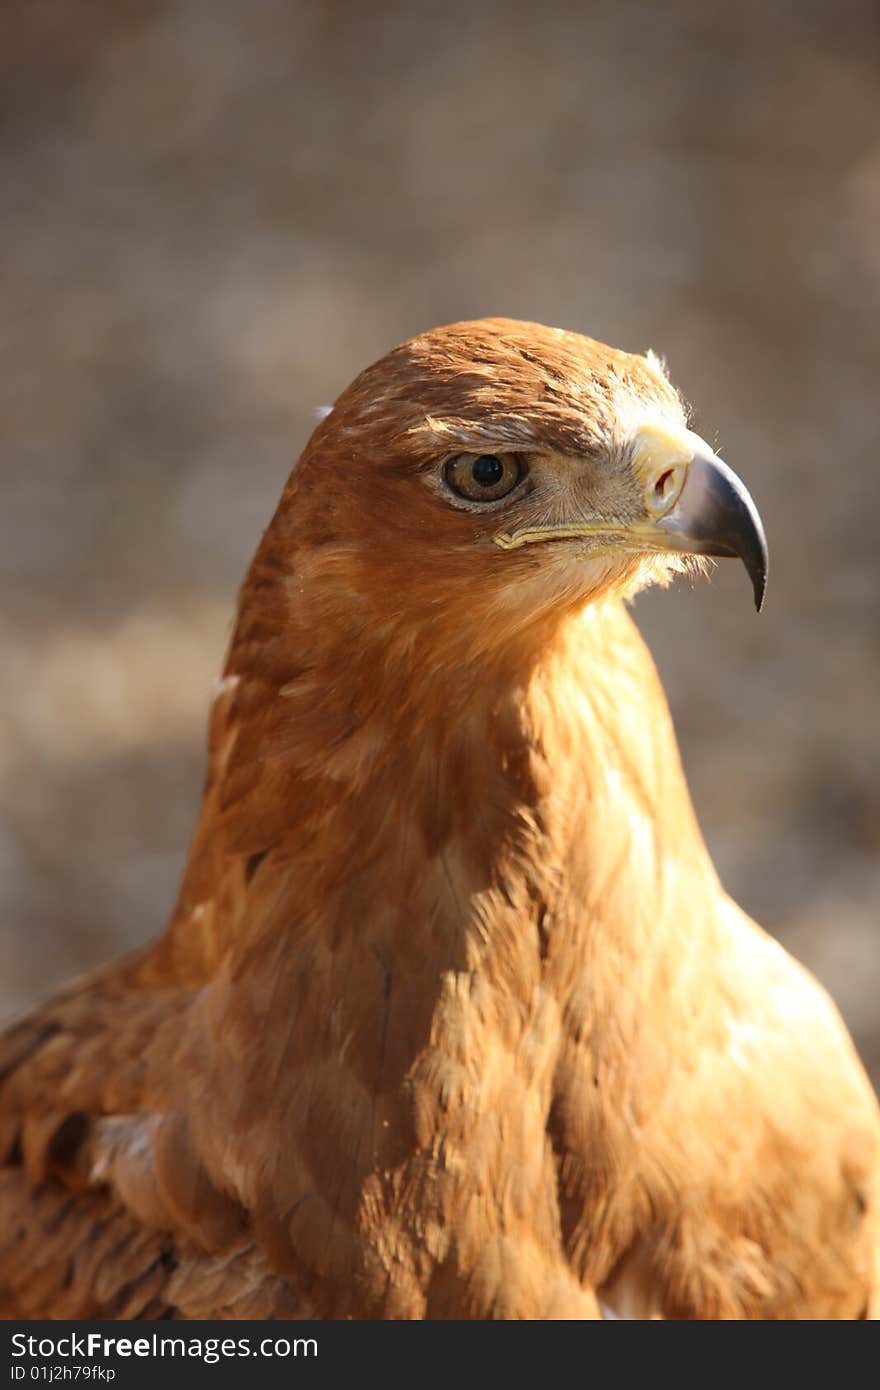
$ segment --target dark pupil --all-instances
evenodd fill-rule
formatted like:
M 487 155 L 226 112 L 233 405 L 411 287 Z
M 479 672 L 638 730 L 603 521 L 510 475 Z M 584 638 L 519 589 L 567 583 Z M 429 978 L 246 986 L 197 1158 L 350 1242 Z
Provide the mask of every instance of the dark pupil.
M 485 455 L 477 458 L 472 465 L 472 476 L 474 481 L 478 486 L 488 488 L 494 486 L 502 479 L 504 470 L 501 460 L 494 456 Z

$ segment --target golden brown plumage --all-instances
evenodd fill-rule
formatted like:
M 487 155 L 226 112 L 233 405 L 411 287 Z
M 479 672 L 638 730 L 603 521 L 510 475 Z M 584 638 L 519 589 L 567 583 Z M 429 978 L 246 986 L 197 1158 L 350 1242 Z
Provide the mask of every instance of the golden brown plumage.
M 621 599 L 702 553 L 742 553 L 761 597 L 764 563 L 759 524 L 746 493 L 692 433 L 658 363 L 547 328 L 499 320 L 455 325 L 404 344 L 356 379 L 309 441 L 249 571 L 211 722 L 206 790 L 187 869 L 168 932 L 153 946 L 66 989 L 0 1041 L 0 1304 L 6 1316 L 597 1317 L 600 1303 L 618 1317 L 865 1317 L 874 1290 L 880 1137 L 877 1105 L 836 1012 L 817 984 L 723 894 L 694 820 L 662 688 Z

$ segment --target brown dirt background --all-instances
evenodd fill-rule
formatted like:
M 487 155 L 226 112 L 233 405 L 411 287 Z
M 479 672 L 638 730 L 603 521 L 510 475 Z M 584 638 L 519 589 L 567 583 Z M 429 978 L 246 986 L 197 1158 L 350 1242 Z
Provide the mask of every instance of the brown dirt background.
M 644 596 L 635 609 L 665 678 L 700 819 L 723 878 L 736 897 L 831 987 L 876 1078 L 880 1077 L 880 561 L 878 557 L 878 361 L 880 310 L 880 7 L 872 0 L 701 0 L 419 4 L 196 0 L 6 0 L 0 13 L 0 277 L 0 1015 L 6 1018 L 73 973 L 144 940 L 161 927 L 175 891 L 200 790 L 204 718 L 241 574 L 319 407 L 395 341 L 436 323 L 494 312 L 574 328 L 635 351 L 655 346 L 697 410 L 697 425 L 750 483 L 765 519 L 773 557 L 767 608 L 757 619 L 739 566 L 720 566 L 711 585 Z

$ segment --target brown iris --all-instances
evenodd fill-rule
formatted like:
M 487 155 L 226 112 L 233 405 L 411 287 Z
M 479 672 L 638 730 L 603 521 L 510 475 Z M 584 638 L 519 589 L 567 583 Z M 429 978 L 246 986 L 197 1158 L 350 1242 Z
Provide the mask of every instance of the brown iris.
M 458 495 L 468 500 L 480 502 L 494 501 L 507 495 L 523 477 L 526 469 L 522 459 L 516 454 L 490 455 L 461 454 L 445 464 L 444 477 L 449 487 Z

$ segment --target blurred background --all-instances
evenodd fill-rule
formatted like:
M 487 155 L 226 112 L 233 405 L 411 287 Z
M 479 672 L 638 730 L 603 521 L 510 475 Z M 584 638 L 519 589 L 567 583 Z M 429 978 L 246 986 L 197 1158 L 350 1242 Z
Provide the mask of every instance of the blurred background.
M 500 313 L 580 330 L 630 350 L 658 349 L 696 410 L 696 425 L 749 482 L 765 520 L 773 559 L 766 611 L 756 618 L 742 567 L 722 564 L 711 584 L 641 597 L 635 611 L 665 680 L 698 813 L 725 884 L 833 990 L 876 1081 L 880 1078 L 880 566 L 878 555 L 878 384 L 880 352 L 880 10 L 875 0 L 586 0 L 302 3 L 291 0 L 5 0 L 0 13 L 0 277 L 0 1015 L 4 1020 L 71 974 L 145 940 L 161 927 L 173 899 L 200 793 L 205 715 L 243 571 L 315 418 L 360 368 L 409 334 L 452 319 Z

